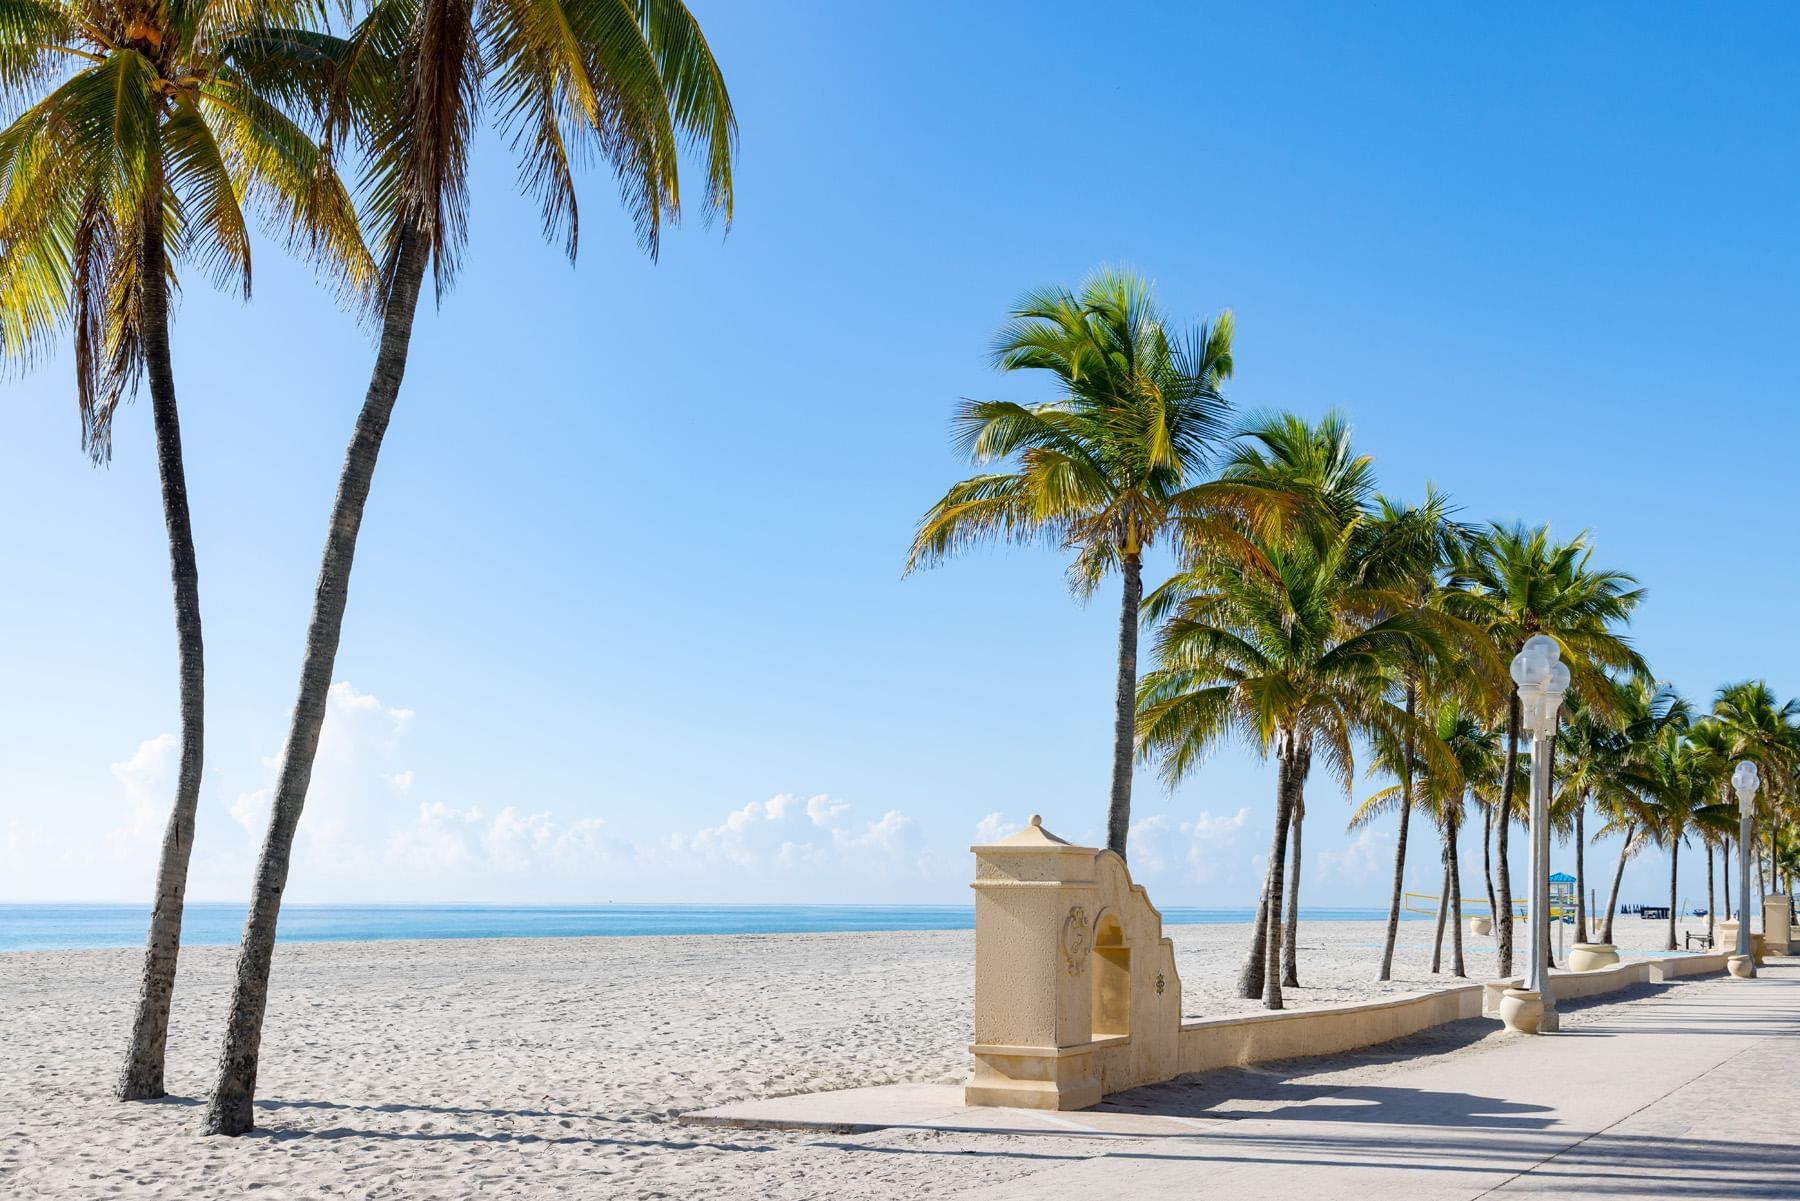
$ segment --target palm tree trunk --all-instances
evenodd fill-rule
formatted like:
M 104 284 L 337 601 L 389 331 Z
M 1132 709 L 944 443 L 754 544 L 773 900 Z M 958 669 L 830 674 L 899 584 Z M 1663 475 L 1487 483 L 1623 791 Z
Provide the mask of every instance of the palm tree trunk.
M 189 512 L 181 438 L 168 335 L 167 292 L 160 156 L 152 153 L 148 194 L 159 201 L 147 208 L 141 233 L 140 260 L 142 345 L 151 396 L 160 485 L 169 550 L 177 635 L 180 727 L 180 756 L 174 802 L 162 842 L 140 988 L 124 1064 L 114 1092 L 122 1101 L 164 1097 L 165 1048 L 177 968 L 185 890 L 192 846 L 203 759 L 204 715 L 204 665 L 197 565 Z
M 1303 791 L 1307 762 L 1307 755 L 1293 744 L 1293 735 L 1283 730 L 1278 736 L 1278 756 L 1280 761 L 1277 805 L 1267 888 L 1267 945 L 1264 951 L 1264 972 L 1262 996 L 1265 1008 L 1276 1010 L 1282 1009 L 1281 952 L 1284 929 L 1282 915 L 1285 858 L 1288 829 L 1295 803 Z
M 1499 972 L 1502 979 L 1512 976 L 1514 927 L 1512 896 L 1508 854 L 1509 829 L 1512 817 L 1522 711 L 1516 690 L 1509 690 L 1507 738 L 1502 796 L 1496 820 L 1496 854 L 1498 862 L 1498 905 L 1494 912 Z
M 1436 914 L 1431 973 L 1436 974 L 1441 972 L 1443 942 L 1448 911 L 1450 884 L 1447 863 L 1440 887 L 1439 903 Z
M 1126 857 L 1130 820 L 1132 778 L 1135 750 L 1136 683 L 1142 587 L 1141 556 L 1136 552 L 1126 552 L 1122 557 L 1123 582 L 1119 630 L 1115 712 L 1115 729 L 1111 787 L 1108 818 L 1108 847 L 1122 858 Z
M 1270 866 L 1265 869 L 1265 879 L 1258 903 L 1251 944 L 1239 981 L 1239 994 L 1247 999 L 1259 999 L 1263 996 L 1264 978 L 1264 966 L 1268 937 L 1268 891 L 1272 860 Z M 1278 780 L 1278 796 L 1283 786 Z
M 1584 821 L 1588 798 L 1585 792 L 1580 796 L 1574 818 L 1574 841 L 1576 876 L 1576 919 L 1574 937 L 1575 942 L 1588 943 L 1587 887 L 1585 873 L 1585 846 Z
M 1618 897 L 1623 875 L 1637 830 L 1635 825 L 1627 827 L 1619 858 L 1611 884 L 1607 909 L 1603 919 L 1603 924 L 1599 942 L 1610 945 L 1613 943 L 1613 933 L 1614 919 L 1618 909 Z
M 1460 889 L 1458 845 L 1458 823 L 1453 822 L 1448 843 L 1448 873 L 1451 910 L 1453 960 L 1453 974 L 1458 977 L 1466 977 L 1463 937 L 1462 897 Z
M 392 282 L 385 300 L 380 344 L 369 388 L 347 451 L 332 512 L 307 638 L 299 690 L 280 766 L 268 832 L 258 861 L 251 903 L 238 956 L 216 1086 L 203 1123 L 206 1132 L 235 1135 L 251 1129 L 260 1042 L 280 904 L 287 877 L 294 834 L 303 809 L 323 721 L 346 604 L 356 541 L 381 445 L 404 374 L 411 331 L 427 257 L 427 240 L 415 225 L 403 224 Z
M 1671 839 L 1670 850 L 1670 877 L 1669 910 L 1667 940 L 1667 950 L 1673 951 L 1678 949 L 1676 938 L 1677 916 L 1676 912 L 1677 896 L 1678 854 L 1680 842 L 1679 833 Z
M 1305 810 L 1303 795 L 1296 795 L 1291 816 L 1291 870 L 1288 881 L 1286 923 L 1283 942 L 1283 987 L 1298 988 L 1297 967 L 1297 927 L 1302 860 L 1302 833 Z
M 1409 719 L 1403 754 L 1401 777 L 1401 803 L 1398 826 L 1393 883 L 1383 951 L 1378 980 L 1389 981 L 1391 975 L 1402 902 L 1410 816 L 1412 805 L 1412 781 L 1411 762 L 1413 751 L 1411 725 Z M 1405 711 L 1410 720 L 1415 714 L 1416 690 L 1409 681 L 1405 691 Z
M 1732 907 L 1730 886 L 1731 876 L 1731 871 L 1729 862 L 1731 841 L 1728 837 L 1721 839 L 1721 876 L 1723 892 L 1723 910 L 1727 919 L 1731 918 L 1734 912 Z
M 1490 853 L 1490 845 L 1492 830 L 1494 809 L 1490 806 L 1484 809 L 1482 851 L 1484 880 L 1490 917 L 1494 926 L 1498 924 L 1498 913 Z
M 1706 877 L 1707 941 L 1709 946 L 1713 943 L 1715 912 L 1714 902 L 1715 888 L 1713 857 L 1713 850 L 1711 842 L 1703 843 L 1706 860 Z

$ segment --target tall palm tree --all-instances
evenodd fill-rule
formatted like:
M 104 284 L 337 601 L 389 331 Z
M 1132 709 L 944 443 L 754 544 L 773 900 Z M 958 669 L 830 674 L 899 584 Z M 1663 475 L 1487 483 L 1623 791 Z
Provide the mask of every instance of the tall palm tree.
M 1295 498 L 1291 521 L 1270 524 L 1270 536 L 1317 539 L 1321 547 L 1366 515 L 1375 485 L 1374 457 L 1354 451 L 1350 426 L 1343 414 L 1333 410 L 1315 423 L 1293 413 L 1268 413 L 1251 416 L 1237 431 L 1236 449 L 1220 473 L 1222 479 L 1250 484 Z M 1296 797 L 1290 820 L 1290 841 L 1287 862 L 1282 974 L 1283 987 L 1298 987 L 1297 930 L 1303 860 L 1304 793 Z M 1347 571 L 1356 576 L 1361 563 L 1363 544 L 1370 537 L 1371 523 L 1361 522 L 1359 536 L 1352 539 Z M 1266 888 L 1253 929 L 1254 946 L 1263 946 L 1268 910 Z M 1383 526 L 1380 531 L 1403 543 L 1400 528 Z M 1154 610 L 1167 600 L 1160 596 Z
M 357 539 L 379 452 L 401 385 L 419 294 L 429 267 L 440 295 L 453 280 L 466 229 L 469 141 L 485 104 L 520 154 L 522 180 L 541 202 L 546 234 L 560 236 L 571 258 L 577 249 L 578 217 L 572 165 L 594 157 L 613 166 L 643 247 L 655 254 L 663 221 L 680 213 L 679 158 L 684 142 L 696 145 L 705 162 L 704 209 L 730 217 L 737 126 L 720 70 L 691 12 L 678 0 L 378 0 L 345 39 L 299 30 L 262 39 L 268 70 L 290 69 L 301 89 L 316 97 L 329 136 L 359 138 L 368 167 L 363 189 L 369 221 L 381 251 L 381 331 L 372 377 L 344 460 L 318 578 L 300 680 L 236 968 L 217 1080 L 204 1122 L 209 1133 L 239 1134 L 251 1128 L 261 1032 L 280 901 L 323 723 Z
M 1671 725 L 1660 732 L 1642 763 L 1634 767 L 1629 776 L 1641 790 L 1646 826 L 1651 837 L 1668 851 L 1670 860 L 1669 909 L 1666 949 L 1672 951 L 1677 949 L 1678 861 L 1679 849 L 1691 834 L 1714 818 L 1707 810 L 1718 807 L 1715 800 L 1720 768 L 1719 761 L 1687 738 L 1682 730 Z
M 983 540 L 1051 541 L 1075 553 L 1069 577 L 1077 593 L 1087 597 L 1115 568 L 1122 576 L 1107 847 L 1124 857 L 1129 833 L 1143 554 L 1186 519 L 1212 528 L 1220 525 L 1215 506 L 1246 491 L 1200 480 L 1223 439 L 1228 406 L 1221 387 L 1233 371 L 1230 311 L 1183 334 L 1171 330 L 1146 281 L 1128 272 L 1105 269 L 1087 278 L 1077 291 L 1051 287 L 1022 297 L 995 342 L 994 361 L 1002 371 L 1042 371 L 1055 383 L 1057 398 L 1034 406 L 1005 401 L 964 401 L 953 418 L 957 444 L 977 463 L 1005 463 L 1008 469 L 957 482 L 923 517 L 908 557 L 908 572 Z
M 1620 706 L 1614 716 L 1620 739 L 1615 755 L 1604 761 L 1605 786 L 1597 788 L 1591 796 L 1598 815 L 1605 820 L 1593 838 L 1596 842 L 1615 835 L 1621 837 L 1621 848 L 1609 887 L 1608 901 L 1600 921 L 1598 942 L 1611 944 L 1620 888 L 1626 865 L 1645 848 L 1648 818 L 1637 780 L 1665 730 L 1687 731 L 1692 722 L 1691 707 L 1671 686 L 1660 685 L 1643 673 L 1619 682 L 1609 696 Z
M 1486 641 L 1443 612 L 1443 574 L 1465 551 L 1469 528 L 1453 520 L 1448 497 L 1428 486 L 1425 503 L 1413 506 L 1379 496 L 1365 528 L 1369 533 L 1358 553 L 1358 574 L 1409 596 L 1413 612 L 1430 613 L 1458 635 L 1458 644 L 1474 653 L 1435 665 L 1419 657 L 1400 665 L 1398 682 L 1407 716 L 1415 716 L 1419 692 L 1426 672 L 1433 671 L 1447 692 L 1453 664 L 1459 691 L 1486 692 L 1492 683 L 1486 676 L 1499 678 L 1493 663 L 1485 673 L 1479 666 L 1492 659 Z M 1398 932 L 1408 846 L 1416 756 L 1408 739 L 1392 755 L 1399 791 L 1394 873 L 1378 980 L 1390 980 Z
M 1558 791 L 1553 803 L 1553 813 L 1570 827 L 1575 855 L 1576 901 L 1574 940 L 1579 943 L 1589 942 L 1588 879 L 1585 868 L 1586 814 L 1594 799 L 1630 801 L 1629 789 L 1621 774 L 1627 766 L 1631 740 L 1616 720 L 1626 702 L 1615 698 L 1604 711 L 1571 692 L 1565 703 L 1557 746 Z
M 1260 543 L 1254 564 L 1202 564 L 1185 573 L 1180 600 L 1157 634 L 1155 666 L 1139 688 L 1139 738 L 1145 753 L 1159 758 L 1163 777 L 1173 785 L 1227 738 L 1241 737 L 1276 760 L 1278 776 L 1273 839 L 1264 891 L 1264 943 L 1253 948 L 1247 977 L 1270 1010 L 1282 1008 L 1283 886 L 1289 827 L 1316 755 L 1347 790 L 1354 773 L 1352 739 L 1369 729 L 1386 728 L 1396 737 L 1418 724 L 1390 701 L 1391 683 L 1397 662 L 1420 649 L 1440 654 L 1446 646 L 1436 625 L 1412 611 L 1400 594 L 1362 584 L 1349 569 L 1358 523 L 1354 521 L 1329 540 L 1306 538 Z
M 1771 847 L 1779 835 L 1786 807 L 1795 801 L 1793 782 L 1796 769 L 1800 767 L 1800 698 L 1782 702 L 1764 681 L 1748 680 L 1722 686 L 1717 693 L 1710 717 L 1719 725 L 1723 739 L 1719 750 L 1733 759 L 1750 759 L 1758 764 L 1765 784 L 1759 805 L 1768 812 L 1769 820 L 1758 825 Z
M 0 357 L 28 364 L 53 342 L 71 335 L 83 447 L 97 463 L 109 459 L 118 403 L 147 379 L 175 607 L 181 754 L 173 803 L 162 841 L 139 991 L 116 1095 L 127 1100 L 163 1097 L 166 1037 L 175 983 L 186 882 L 203 761 L 204 660 L 198 579 L 169 334 L 170 292 L 180 269 L 193 264 L 248 297 L 252 274 L 246 205 L 259 205 L 279 234 L 325 260 L 354 287 L 373 274 L 349 197 L 310 138 L 242 69 L 241 56 L 260 16 L 292 16 L 305 6 L 272 0 L 256 9 L 210 0 L 149 4 L 115 0 L 0 0 L 0 103 L 12 119 L 0 136 Z
M 1439 702 L 1428 733 L 1442 749 L 1435 758 L 1417 753 L 1411 738 L 1398 745 L 1379 733 L 1372 739 L 1371 775 L 1377 772 L 1401 780 L 1412 778 L 1416 802 L 1439 828 L 1444 886 L 1440 900 L 1431 972 L 1440 971 L 1443 936 L 1447 920 L 1452 928 L 1452 971 L 1457 977 L 1466 975 L 1462 931 L 1462 909 L 1458 839 L 1469 799 L 1491 798 L 1497 794 L 1502 766 L 1498 733 L 1483 727 L 1475 716 L 1455 701 Z M 1369 824 L 1377 817 L 1405 803 L 1408 790 L 1399 782 L 1370 795 L 1354 813 L 1348 827 L 1355 829 Z
M 1549 526 L 1492 525 L 1478 537 L 1453 574 L 1449 610 L 1486 630 L 1497 652 L 1510 658 L 1530 635 L 1546 634 L 1556 639 L 1570 669 L 1574 690 L 1592 697 L 1602 696 L 1601 684 L 1608 670 L 1642 670 L 1642 660 L 1616 628 L 1626 623 L 1644 595 L 1632 577 L 1622 572 L 1590 568 L 1591 547 L 1585 534 L 1561 545 L 1551 540 Z M 1505 711 L 1507 757 L 1499 819 L 1495 821 L 1498 893 L 1495 915 L 1500 975 L 1512 974 L 1513 930 L 1508 838 L 1516 784 L 1522 714 L 1516 691 L 1507 688 Z

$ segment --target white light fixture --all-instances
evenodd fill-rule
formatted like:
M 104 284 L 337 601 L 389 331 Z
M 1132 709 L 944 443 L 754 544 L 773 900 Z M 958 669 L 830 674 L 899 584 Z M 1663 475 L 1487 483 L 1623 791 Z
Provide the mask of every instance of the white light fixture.
M 1741 814 L 1747 818 L 1754 815 L 1754 800 L 1760 785 L 1759 773 L 1756 763 L 1743 759 L 1735 768 L 1732 777 L 1732 785 L 1738 797 Z

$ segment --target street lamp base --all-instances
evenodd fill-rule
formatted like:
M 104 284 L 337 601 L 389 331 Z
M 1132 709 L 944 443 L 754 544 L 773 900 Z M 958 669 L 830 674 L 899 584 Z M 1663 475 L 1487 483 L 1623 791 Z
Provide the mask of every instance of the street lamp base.
M 1741 979 L 1751 979 L 1756 977 L 1756 970 L 1754 957 L 1746 955 L 1733 955 L 1728 959 L 1727 967 L 1731 976 Z
M 1560 1020 L 1558 1010 L 1552 1005 L 1544 1005 L 1540 1019 L 1538 1029 L 1539 1033 L 1559 1032 L 1560 1028 Z

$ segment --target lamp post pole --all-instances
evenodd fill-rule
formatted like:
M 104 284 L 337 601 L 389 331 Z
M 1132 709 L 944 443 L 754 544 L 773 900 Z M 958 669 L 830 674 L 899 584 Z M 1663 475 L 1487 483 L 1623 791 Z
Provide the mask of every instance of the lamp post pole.
M 1760 783 L 1758 769 L 1754 762 L 1747 760 L 1738 763 L 1732 775 L 1732 783 L 1738 799 L 1740 811 L 1739 861 L 1740 865 L 1740 903 L 1735 954 L 1730 965 L 1732 975 L 1742 978 L 1753 978 L 1756 974 L 1752 951 L 1751 910 L 1749 903 L 1749 889 L 1750 877 L 1748 851 L 1752 840 L 1752 824 L 1755 797 Z
M 1532 737 L 1531 790 L 1530 920 L 1531 927 L 1526 988 L 1541 998 L 1542 1014 L 1538 1029 L 1555 1032 L 1559 1025 L 1550 975 L 1550 900 L 1549 891 L 1551 762 L 1560 708 L 1570 680 L 1569 668 L 1561 661 L 1556 640 L 1541 634 L 1530 637 L 1511 663 L 1511 674 L 1519 694 L 1524 722 Z

